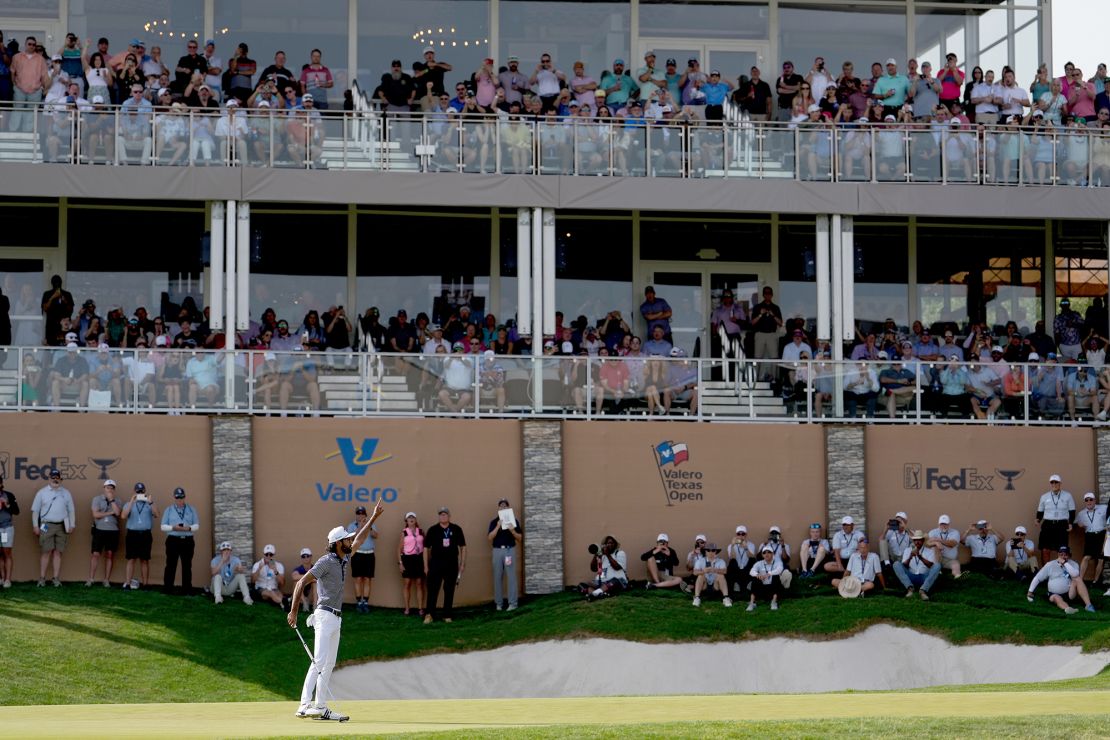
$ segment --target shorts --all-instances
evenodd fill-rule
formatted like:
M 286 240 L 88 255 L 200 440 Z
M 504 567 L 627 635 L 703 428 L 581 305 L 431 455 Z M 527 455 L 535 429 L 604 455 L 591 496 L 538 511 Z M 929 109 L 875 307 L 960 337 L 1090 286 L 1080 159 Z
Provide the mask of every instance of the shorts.
M 1058 550 L 1060 546 L 1067 544 L 1068 542 L 1067 520 L 1046 520 L 1042 522 L 1040 533 L 1038 540 L 1038 547 L 1043 550 Z
M 91 553 L 109 552 L 114 554 L 119 548 L 119 530 L 103 530 L 92 528 Z
M 1099 560 L 1104 559 L 1103 549 L 1103 545 L 1105 537 L 1105 531 L 1097 532 L 1085 532 L 1084 537 L 1084 556 Z
M 422 554 L 417 554 L 407 555 L 401 555 L 401 561 L 403 570 L 402 577 L 406 579 L 418 579 L 425 578 L 424 563 Z
M 135 559 L 149 561 L 151 558 L 152 536 L 151 530 L 127 530 L 125 537 L 125 546 L 126 558 L 130 560 Z
M 4 528 L 0 528 L 0 548 L 10 548 L 14 547 L 15 531 L 15 527 L 13 526 Z
M 44 551 L 56 550 L 59 553 L 64 552 L 68 540 L 68 536 L 63 523 L 46 523 L 42 524 L 47 528 L 47 533 L 39 535 L 40 548 Z
M 351 559 L 351 576 L 357 578 L 373 578 L 375 571 L 375 553 L 367 553 L 355 552 Z

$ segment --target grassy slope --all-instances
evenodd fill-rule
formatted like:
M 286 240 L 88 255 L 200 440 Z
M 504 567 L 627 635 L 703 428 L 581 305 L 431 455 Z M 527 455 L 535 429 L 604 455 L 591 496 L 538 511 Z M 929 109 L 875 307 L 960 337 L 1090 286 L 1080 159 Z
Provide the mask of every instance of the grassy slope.
M 155 592 L 132 593 L 73 585 L 57 589 L 18 585 L 0 593 L 0 630 L 6 646 L 0 653 L 0 705 L 39 703 L 90 703 L 118 701 L 121 686 L 130 702 L 164 701 L 167 694 L 182 702 L 292 699 L 297 694 L 306 657 L 276 608 L 261 604 L 249 608 L 232 598 L 218 608 L 207 599 L 167 597 Z M 774 614 L 764 607 L 752 615 L 711 602 L 696 611 L 680 593 L 636 592 L 591 605 L 568 593 L 533 599 L 511 614 L 482 609 L 462 610 L 453 625 L 422 626 L 416 617 L 403 617 L 398 611 L 377 610 L 368 617 L 349 613 L 345 620 L 339 661 L 394 658 L 430 652 L 483 649 L 521 641 L 593 635 L 647 641 L 735 640 L 787 634 L 826 638 L 846 634 L 879 621 L 915 627 L 960 642 L 1012 642 L 1034 644 L 1081 644 L 1090 650 L 1110 647 L 1110 615 L 1082 613 L 1067 617 L 1046 603 L 1028 604 L 1019 585 L 992 583 L 975 575 L 943 587 L 930 604 L 886 595 L 848 602 L 835 597 L 828 586 L 806 587 Z M 1110 688 L 1110 671 L 1097 677 L 1058 684 L 1074 688 Z M 104 676 L 111 676 L 112 691 L 105 690 Z M 51 678 L 43 688 L 41 666 Z

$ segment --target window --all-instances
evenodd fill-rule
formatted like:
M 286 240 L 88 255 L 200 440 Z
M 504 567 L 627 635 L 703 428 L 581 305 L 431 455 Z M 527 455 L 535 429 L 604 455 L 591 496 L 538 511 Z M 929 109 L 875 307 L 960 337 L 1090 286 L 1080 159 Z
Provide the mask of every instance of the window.
M 347 213 L 329 214 L 308 213 L 304 214 L 276 213 L 251 209 L 251 270 L 249 311 L 252 319 L 258 319 L 266 308 L 273 308 L 279 319 L 288 320 L 291 332 L 301 324 L 308 311 L 316 310 L 321 314 L 332 305 L 345 305 L 347 292 Z
M 185 53 L 186 40 L 198 40 L 203 46 L 204 12 L 204 0 L 152 0 L 140 4 L 115 0 L 84 0 L 84 2 L 68 2 L 69 13 L 63 33 L 73 32 L 82 43 L 87 37 L 94 44 L 89 53 L 96 51 L 96 42 L 101 36 L 109 39 L 109 52 L 113 55 L 127 50 L 130 40 L 136 38 L 146 43 L 148 55 L 154 46 L 161 47 L 163 63 L 170 69 L 172 75 L 176 60 Z M 56 46 L 61 48 L 65 39 L 64 35 L 57 40 Z M 52 47 L 49 51 L 52 55 L 58 50 Z M 0 10 L 0 17 L 7 14 Z M 219 42 L 223 35 L 217 34 Z
M 640 258 L 647 260 L 724 261 L 731 262 L 771 262 L 771 234 L 769 222 L 725 221 L 703 220 L 697 217 L 704 214 L 684 213 L 675 217 L 683 220 L 655 220 L 646 216 L 640 222 Z
M 906 246 L 908 242 L 908 230 L 906 224 L 873 224 L 863 223 L 857 218 L 853 223 L 854 246 L 854 316 L 863 330 L 883 323 L 886 318 L 893 318 L 899 326 L 908 326 L 910 322 L 907 304 L 908 258 Z
M 814 221 L 796 223 L 779 223 L 779 287 L 776 301 L 780 306 L 784 318 L 804 317 L 810 326 L 816 326 L 817 307 L 815 250 L 816 230 Z
M 615 58 L 621 58 L 634 69 L 642 64 L 630 52 L 630 4 L 618 2 L 542 2 L 506 0 L 500 3 L 500 52 L 497 56 L 499 64 L 511 54 L 520 58 L 520 69 L 531 74 L 543 53 L 550 53 L 556 67 L 571 77 L 574 61 L 583 61 L 588 75 L 598 79 L 603 71 L 610 68 Z
M 899 61 L 899 72 L 905 73 L 906 33 L 905 8 L 889 8 L 852 5 L 797 7 L 784 6 L 780 7 L 779 64 L 765 75 L 770 85 L 780 72 L 782 62 L 789 60 L 794 63 L 796 72 L 804 76 L 810 69 L 815 58 L 821 55 L 825 60 L 827 69 L 838 74 L 844 61 L 854 62 L 856 75 L 862 78 L 870 73 L 871 64 L 892 57 Z
M 769 11 L 767 5 L 740 5 L 735 3 L 705 2 L 673 2 L 669 0 L 641 0 L 639 7 L 640 35 L 644 37 L 663 37 L 735 39 L 765 39 L 769 37 Z

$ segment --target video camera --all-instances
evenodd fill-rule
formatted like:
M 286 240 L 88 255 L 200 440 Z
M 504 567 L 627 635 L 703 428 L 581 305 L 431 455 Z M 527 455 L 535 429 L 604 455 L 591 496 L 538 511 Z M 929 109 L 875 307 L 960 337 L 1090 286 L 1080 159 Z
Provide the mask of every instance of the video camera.
M 900 520 L 896 518 L 888 519 L 887 525 L 889 530 L 895 531 L 899 529 L 900 525 Z

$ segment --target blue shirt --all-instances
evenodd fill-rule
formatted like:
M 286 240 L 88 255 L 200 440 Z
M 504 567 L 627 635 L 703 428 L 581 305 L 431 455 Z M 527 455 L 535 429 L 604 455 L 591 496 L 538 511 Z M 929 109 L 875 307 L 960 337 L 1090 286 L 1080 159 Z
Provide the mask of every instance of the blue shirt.
M 195 510 L 190 504 L 185 504 L 183 509 L 179 509 L 176 504 L 169 506 L 163 513 L 161 523 L 162 528 L 171 527 L 180 524 L 184 524 L 191 528 L 195 525 L 199 525 L 199 520 Z M 186 531 L 172 530 L 166 532 L 168 536 L 185 537 L 193 537 L 193 530 Z
M 640 309 L 641 313 L 647 321 L 647 334 L 650 336 L 655 326 L 662 326 L 665 334 L 670 333 L 670 326 L 669 319 L 655 319 L 649 320 L 645 318 L 648 313 L 657 313 L 672 310 L 666 300 L 656 297 L 654 301 L 645 301 L 641 304 Z
M 630 95 L 633 91 L 638 90 L 638 85 L 634 82 L 630 76 L 622 73 L 618 78 L 613 72 L 606 70 L 602 75 L 599 84 L 600 88 L 604 90 L 615 85 L 619 81 L 621 88 L 615 92 L 607 93 L 606 100 L 606 104 L 615 112 L 616 108 L 623 106 L 628 100 Z
M 365 540 L 356 552 L 363 553 L 375 553 L 374 537 L 368 535 Z M 347 525 L 346 530 L 351 533 L 357 533 L 359 526 L 357 520 L 351 522 Z M 376 525 L 371 525 L 371 531 L 377 531 Z
M 241 561 L 239 557 L 232 555 L 222 569 L 220 574 L 223 582 L 226 585 L 230 584 L 236 575 L 236 569 L 241 565 Z M 215 567 L 220 564 L 222 557 L 218 554 L 211 560 L 211 567 Z
M 873 97 L 878 98 L 884 107 L 899 107 L 904 104 L 909 90 L 909 79 L 903 75 L 892 75 L 886 74 L 879 78 L 873 89 Z M 889 91 L 893 91 L 892 96 L 884 98 L 883 95 Z
M 650 339 L 643 343 L 643 354 L 647 356 L 669 356 L 671 350 L 673 345 L 665 340 L 658 340 Z
M 153 524 L 152 520 L 153 516 L 152 507 L 150 503 L 142 501 L 136 501 L 131 507 L 128 518 L 126 522 L 126 529 L 133 531 L 148 531 L 152 529 Z
M 705 95 L 705 101 L 707 105 L 723 105 L 729 91 L 729 86 L 722 81 L 717 83 L 710 83 L 704 84 L 701 88 Z

